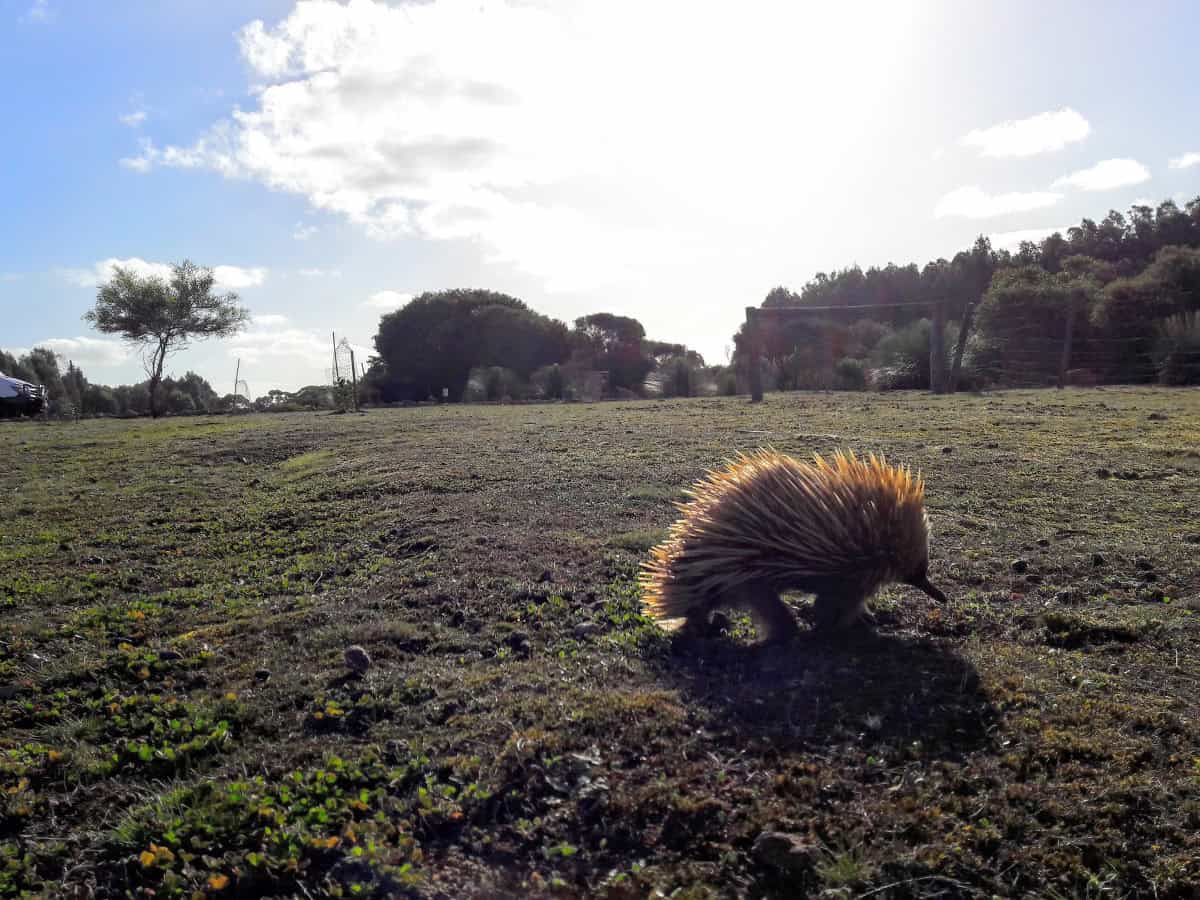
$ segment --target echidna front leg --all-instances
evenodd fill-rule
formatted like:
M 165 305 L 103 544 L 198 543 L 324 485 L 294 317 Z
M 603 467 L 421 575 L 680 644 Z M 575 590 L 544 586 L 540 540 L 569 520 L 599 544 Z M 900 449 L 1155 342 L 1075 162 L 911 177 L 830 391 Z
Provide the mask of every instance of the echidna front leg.
M 714 629 L 711 620 L 714 612 L 718 604 L 711 601 L 696 601 L 688 608 L 685 621 L 679 631 L 679 635 L 690 638 L 705 638 L 710 636 Z
M 845 630 L 861 621 L 866 610 L 867 598 L 851 594 L 832 593 L 822 593 L 817 595 L 814 605 L 815 625 L 819 630 Z
M 786 641 L 797 635 L 799 630 L 792 610 L 783 602 L 777 589 L 766 581 L 753 581 L 741 587 L 738 605 L 748 609 L 751 613 L 763 635 L 764 643 L 778 643 Z

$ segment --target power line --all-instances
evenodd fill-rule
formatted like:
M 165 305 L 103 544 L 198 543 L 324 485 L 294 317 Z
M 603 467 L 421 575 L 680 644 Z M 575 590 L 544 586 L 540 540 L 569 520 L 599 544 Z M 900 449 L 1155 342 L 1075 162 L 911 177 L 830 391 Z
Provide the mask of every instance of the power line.
M 819 312 L 833 312 L 845 310 L 876 310 L 896 308 L 921 307 L 930 307 L 942 301 L 931 300 L 929 301 L 909 301 L 892 303 L 817 307 L 813 306 L 776 306 L 748 307 L 747 312 L 753 311 L 755 315 L 766 313 Z

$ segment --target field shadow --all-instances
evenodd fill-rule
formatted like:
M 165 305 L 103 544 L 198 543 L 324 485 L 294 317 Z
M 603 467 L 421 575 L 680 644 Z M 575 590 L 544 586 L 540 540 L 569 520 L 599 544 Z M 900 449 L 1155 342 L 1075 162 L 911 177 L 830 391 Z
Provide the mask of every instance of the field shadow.
M 998 715 L 981 690 L 979 676 L 973 664 L 954 651 L 923 637 L 858 630 L 833 637 L 807 632 L 780 646 L 743 645 L 724 639 L 677 640 L 661 674 L 674 683 L 691 702 L 711 710 L 714 727 L 731 732 L 734 739 L 759 738 L 781 746 L 845 744 L 849 740 L 866 749 L 874 747 L 905 747 L 919 741 L 921 757 L 956 759 L 987 744 Z

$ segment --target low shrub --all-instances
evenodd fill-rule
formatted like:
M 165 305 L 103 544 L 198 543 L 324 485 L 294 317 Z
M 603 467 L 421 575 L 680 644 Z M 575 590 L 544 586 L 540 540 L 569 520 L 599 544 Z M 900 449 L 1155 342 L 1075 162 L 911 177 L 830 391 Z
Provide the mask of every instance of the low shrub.
M 1154 360 L 1160 384 L 1181 385 L 1200 384 L 1200 311 L 1169 317 L 1159 327 L 1159 334 L 1154 350 Z
M 834 388 L 838 390 L 861 391 L 866 389 L 868 385 L 868 372 L 862 360 L 847 357 L 838 361 L 834 368 Z

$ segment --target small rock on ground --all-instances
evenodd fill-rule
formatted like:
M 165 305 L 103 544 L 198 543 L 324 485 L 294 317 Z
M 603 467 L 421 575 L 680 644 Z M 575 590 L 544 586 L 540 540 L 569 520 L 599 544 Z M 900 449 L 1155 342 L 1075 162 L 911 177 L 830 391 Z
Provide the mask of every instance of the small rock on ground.
M 514 631 L 505 638 L 504 643 L 515 653 L 519 656 L 527 657 L 531 654 L 532 650 L 529 637 L 526 633 L 519 631 Z
M 352 645 L 347 647 L 344 653 L 344 661 L 346 666 L 353 671 L 359 674 L 365 673 L 372 663 L 369 655 L 365 649 L 357 645 Z
M 800 836 L 784 832 L 772 831 L 765 831 L 758 836 L 753 845 L 753 855 L 761 862 L 784 872 L 799 874 L 812 868 L 816 855 L 816 848 Z

